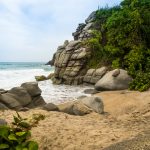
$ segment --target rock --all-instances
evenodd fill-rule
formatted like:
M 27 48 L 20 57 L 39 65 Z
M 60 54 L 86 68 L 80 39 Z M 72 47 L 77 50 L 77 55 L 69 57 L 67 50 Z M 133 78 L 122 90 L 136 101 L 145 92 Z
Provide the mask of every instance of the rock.
M 21 111 L 25 112 L 31 110 L 27 107 L 22 107 L 24 108 L 21 108 L 17 111 Z
M 96 69 L 94 76 L 98 76 L 101 77 L 106 74 L 106 73 L 108 69 L 107 67 L 102 67 L 98 69 Z
M 82 42 L 80 41 L 70 41 L 66 48 L 66 51 L 69 51 L 75 48 L 75 46 L 76 46 Z
M 0 96 L 0 101 L 5 104 L 8 108 L 13 109 L 18 109 L 22 107 L 21 105 L 22 104 L 18 102 L 17 99 L 14 98 L 14 94 L 6 93 L 1 95 Z
M 74 101 L 76 102 L 71 102 L 67 104 L 62 108 L 64 109 L 60 109 L 60 111 L 71 115 L 75 115 L 82 116 L 88 114 L 92 112 L 92 110 L 85 105 L 80 101 Z
M 6 120 L 2 119 L 0 119 L 0 126 L 4 126 L 8 124 L 7 123 Z
M 74 115 L 82 116 L 88 114 L 92 112 L 92 109 L 91 109 L 85 105 L 81 102 L 78 102 L 74 103 L 74 104 L 72 108 L 72 110 Z
M 46 78 L 48 79 L 52 79 L 50 78 L 54 77 L 54 73 L 49 74 Z
M 41 95 L 41 91 L 42 92 L 40 88 L 38 87 L 38 83 L 36 82 L 28 82 L 24 83 L 20 86 L 26 89 L 27 91 L 31 96 L 31 97 L 35 97 Z
M 95 94 L 100 92 L 94 89 L 87 89 L 83 91 L 85 92 L 83 93 L 88 94 Z
M 0 94 L 8 93 L 7 92 L 7 90 L 1 89 L 0 90 Z
M 7 92 L 9 93 L 5 93 L 8 95 L 13 98 L 14 98 L 18 101 L 21 106 L 25 106 L 31 102 L 32 101 L 31 97 L 28 93 L 27 90 L 22 87 L 14 87 L 16 88 L 12 88 L 12 89 Z M 4 93 L 3 95 L 5 95 Z
M 44 111 L 45 110 L 50 111 L 59 111 L 59 109 L 56 105 L 52 103 L 49 103 L 43 106 Z
M 48 80 L 46 79 L 48 78 L 43 75 L 39 76 L 35 76 L 36 81 L 41 81 Z
M 5 110 L 9 109 L 7 106 L 0 102 L 0 110 Z
M 104 111 L 104 106 L 103 102 L 100 97 L 99 97 L 91 96 L 93 97 L 88 97 L 81 99 L 81 102 L 94 111 L 100 114 L 102 114 Z
M 128 75 L 127 71 L 123 70 L 124 69 L 119 69 L 119 72 L 118 69 L 114 69 L 116 70 L 111 71 L 106 74 L 96 83 L 95 88 L 95 89 L 100 91 L 115 90 L 124 90 L 129 88 L 129 84 L 132 80 L 132 78 Z
M 113 77 L 117 77 L 120 73 L 120 69 L 115 69 L 112 75 Z
M 33 102 L 34 107 L 39 107 L 45 105 L 46 103 L 43 98 L 42 96 L 36 96 L 38 97 L 34 97 L 32 100 L 32 104 Z M 28 107 L 29 107 L 29 106 L 28 105 Z
M 87 23 L 93 22 L 95 20 L 96 16 L 96 11 L 93 11 L 85 21 Z
M 90 23 L 89 23 L 85 26 L 83 30 L 86 31 L 92 28 L 93 24 L 92 22 Z

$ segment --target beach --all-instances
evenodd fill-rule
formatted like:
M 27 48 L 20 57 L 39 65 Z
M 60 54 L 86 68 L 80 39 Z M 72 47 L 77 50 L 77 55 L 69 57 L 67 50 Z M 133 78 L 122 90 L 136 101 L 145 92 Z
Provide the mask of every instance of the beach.
M 37 126 L 32 128 L 32 139 L 36 140 L 39 144 L 39 150 L 98 150 L 102 150 L 106 148 L 108 150 L 128 150 L 132 148 L 132 150 L 136 149 L 137 150 L 149 150 L 150 144 L 149 138 L 150 124 L 150 101 L 149 99 L 150 95 L 150 91 L 141 93 L 139 92 L 132 92 L 125 90 L 126 91 L 107 92 L 103 92 L 95 95 L 100 97 L 103 99 L 105 107 L 105 113 L 101 115 L 94 112 L 84 116 L 75 116 L 60 112 L 48 112 L 43 110 L 37 109 L 33 109 L 27 112 L 20 112 L 20 115 L 26 117 L 30 117 L 34 114 L 42 114 L 46 116 L 44 120 L 39 122 Z M 4 112 L 0 112 L 0 117 L 5 119 L 10 123 L 13 117 L 14 111 L 9 110 Z M 122 149 L 112 148 L 116 145 L 120 145 Z M 61 110 L 62 105 L 59 106 Z M 67 106 L 67 104 L 62 104 Z

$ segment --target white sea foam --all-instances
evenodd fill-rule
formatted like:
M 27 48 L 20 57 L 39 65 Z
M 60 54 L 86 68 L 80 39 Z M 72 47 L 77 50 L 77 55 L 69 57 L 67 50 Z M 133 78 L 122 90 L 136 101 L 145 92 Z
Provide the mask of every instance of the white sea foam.
M 51 81 L 52 80 L 48 80 L 46 81 L 39 82 L 39 86 L 42 90 L 42 95 L 44 98 L 46 102 L 60 103 L 65 101 L 72 100 L 73 100 L 82 95 L 86 95 L 83 93 L 84 89 L 87 89 L 87 87 L 81 86 L 76 86 L 58 85 L 53 85 Z M 12 88 L 13 87 L 20 86 L 22 83 L 31 81 L 35 81 L 35 79 L 34 77 L 38 75 L 43 75 L 48 76 L 46 75 L 50 74 L 50 71 L 46 71 L 42 69 L 27 69 L 25 70 L 0 70 L 0 88 L 2 88 L 8 90 Z

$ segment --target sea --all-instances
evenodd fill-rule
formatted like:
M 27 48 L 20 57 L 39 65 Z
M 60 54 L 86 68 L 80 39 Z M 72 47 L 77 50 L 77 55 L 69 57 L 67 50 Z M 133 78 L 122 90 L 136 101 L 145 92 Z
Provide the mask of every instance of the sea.
M 34 76 L 38 76 L 43 75 L 48 76 L 49 74 L 54 72 L 54 67 L 48 66 L 50 65 L 45 65 L 45 63 L 41 62 L 0 62 L 0 89 L 3 89 L 8 90 L 14 87 L 20 86 L 21 84 L 25 82 L 29 82 L 36 81 Z M 86 86 L 79 86 L 59 85 L 53 85 L 51 80 L 48 80 L 44 81 L 38 82 L 39 86 L 42 91 L 42 95 L 44 99 L 47 103 L 51 102 L 55 104 L 63 103 L 69 101 L 75 100 L 79 97 L 85 95 L 84 92 L 84 90 L 90 88 Z

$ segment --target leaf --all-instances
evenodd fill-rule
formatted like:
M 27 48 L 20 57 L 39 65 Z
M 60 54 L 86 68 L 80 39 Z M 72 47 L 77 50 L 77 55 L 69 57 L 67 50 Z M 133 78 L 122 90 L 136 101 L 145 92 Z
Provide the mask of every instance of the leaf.
M 13 116 L 14 120 L 14 124 L 17 124 L 21 121 L 15 116 Z
M 9 134 L 9 127 L 5 126 L 0 126 L 0 137 L 2 137 L 6 139 L 7 139 L 7 138 Z
M 29 150 L 38 150 L 38 146 L 37 142 L 31 141 L 29 141 Z
M 20 145 L 18 145 L 18 147 L 17 145 L 15 149 L 18 150 L 22 150 L 22 146 Z
M 9 148 L 9 145 L 7 144 L 0 144 L 0 149 L 3 149 L 1 150 Z
M 9 140 L 13 141 L 17 141 L 17 139 L 15 135 L 16 134 L 10 134 L 8 137 Z
M 22 120 L 22 118 L 16 110 L 17 115 L 20 120 Z
M 18 136 L 22 136 L 26 134 L 26 132 L 16 132 L 15 134 Z
M 24 148 L 21 150 L 28 150 L 28 148 Z
M 29 123 L 25 122 L 21 122 L 20 121 L 19 126 L 25 128 L 30 128 L 31 127 Z

